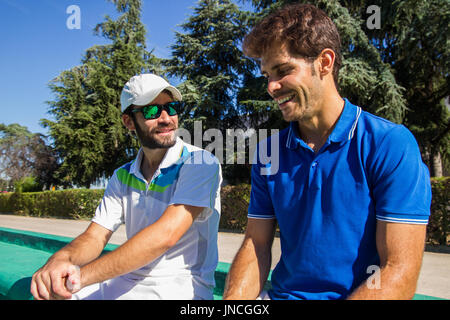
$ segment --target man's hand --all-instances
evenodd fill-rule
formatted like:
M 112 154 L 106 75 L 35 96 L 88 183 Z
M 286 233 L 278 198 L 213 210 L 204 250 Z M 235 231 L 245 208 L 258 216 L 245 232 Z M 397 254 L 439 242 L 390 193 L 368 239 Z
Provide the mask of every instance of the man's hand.
M 70 299 L 73 293 L 79 290 L 79 284 L 76 288 L 76 283 L 80 284 L 80 277 L 79 268 L 71 263 L 67 260 L 57 259 L 51 259 L 33 275 L 31 285 L 31 292 L 34 298 L 38 300 L 65 299 Z M 65 284 L 67 279 L 74 284 L 72 290 L 68 289 Z
M 79 291 L 81 288 L 81 275 L 80 268 L 77 266 L 72 266 L 74 267 L 69 270 L 69 275 L 66 279 L 65 286 L 71 293 L 75 293 Z
M 69 278 L 74 281 L 80 278 L 79 271 L 77 265 L 84 265 L 92 261 L 99 256 L 112 235 L 113 232 L 92 221 L 86 230 L 67 245 L 52 256 L 43 267 L 36 271 L 32 278 L 31 286 L 30 290 L 35 299 L 41 300 L 46 299 L 69 299 L 76 291 L 74 287 L 72 292 L 66 288 L 65 283 L 66 279 Z
M 95 283 L 99 283 L 111 279 L 138 269 L 150 263 L 163 254 L 169 249 L 176 244 L 191 226 L 195 220 L 202 212 L 205 208 L 195 206 L 180 204 L 173 204 L 168 206 L 164 213 L 157 221 L 141 230 L 116 249 L 87 264 L 83 264 L 81 271 L 82 275 L 81 282 L 81 286 L 85 287 Z

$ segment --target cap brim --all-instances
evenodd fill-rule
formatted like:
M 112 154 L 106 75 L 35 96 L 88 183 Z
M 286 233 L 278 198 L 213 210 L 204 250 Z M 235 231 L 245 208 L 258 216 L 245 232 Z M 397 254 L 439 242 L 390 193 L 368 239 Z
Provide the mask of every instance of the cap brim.
M 178 89 L 177 88 L 173 86 L 169 86 L 169 87 L 164 88 L 168 90 L 171 92 L 172 92 L 173 96 L 176 101 L 182 101 L 182 96 Z
M 174 87 L 170 85 L 169 86 L 158 89 L 160 90 L 154 91 L 150 91 L 142 96 L 135 100 L 133 104 L 137 106 L 143 106 L 148 104 L 155 100 L 162 91 L 167 90 L 171 92 L 175 101 L 182 101 L 182 96 L 180 92 Z

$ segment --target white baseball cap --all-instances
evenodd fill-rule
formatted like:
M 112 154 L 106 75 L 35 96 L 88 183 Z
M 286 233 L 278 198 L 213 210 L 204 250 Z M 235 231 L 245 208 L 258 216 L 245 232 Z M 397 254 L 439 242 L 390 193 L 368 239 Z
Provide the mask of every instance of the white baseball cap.
M 148 104 L 154 100 L 165 88 L 172 93 L 175 100 L 180 101 L 182 100 L 182 95 L 177 89 L 161 77 L 154 74 L 139 74 L 141 75 L 133 76 L 125 85 L 121 94 L 121 107 L 122 113 L 129 105 L 143 106 Z

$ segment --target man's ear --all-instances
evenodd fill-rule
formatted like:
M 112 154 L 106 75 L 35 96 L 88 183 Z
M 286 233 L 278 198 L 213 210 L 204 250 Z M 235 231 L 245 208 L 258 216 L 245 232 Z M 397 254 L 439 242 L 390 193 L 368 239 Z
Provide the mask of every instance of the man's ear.
M 319 54 L 318 60 L 319 64 L 318 66 L 319 72 L 321 76 L 325 76 L 329 74 L 332 75 L 333 68 L 335 60 L 335 53 L 332 49 L 326 48 Z
M 122 121 L 125 127 L 129 129 L 130 131 L 134 131 L 136 130 L 134 122 L 130 115 L 126 114 L 122 114 Z

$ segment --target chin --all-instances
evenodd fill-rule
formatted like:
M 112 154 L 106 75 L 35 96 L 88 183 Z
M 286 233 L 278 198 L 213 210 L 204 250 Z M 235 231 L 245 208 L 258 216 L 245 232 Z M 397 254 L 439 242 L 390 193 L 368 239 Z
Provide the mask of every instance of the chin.
M 282 116 L 285 121 L 287 122 L 291 122 L 300 120 L 301 117 L 300 117 L 296 114 L 294 112 L 290 112 L 284 113 L 282 111 Z
M 287 112 L 284 113 L 282 112 L 283 119 L 288 122 L 300 121 L 309 119 L 311 115 L 309 113 L 307 108 L 303 108 L 299 106 L 296 107 L 291 109 Z
M 176 141 L 175 137 L 173 136 L 158 140 L 159 139 L 154 139 L 154 144 L 158 145 L 161 148 L 169 148 L 175 145 Z

